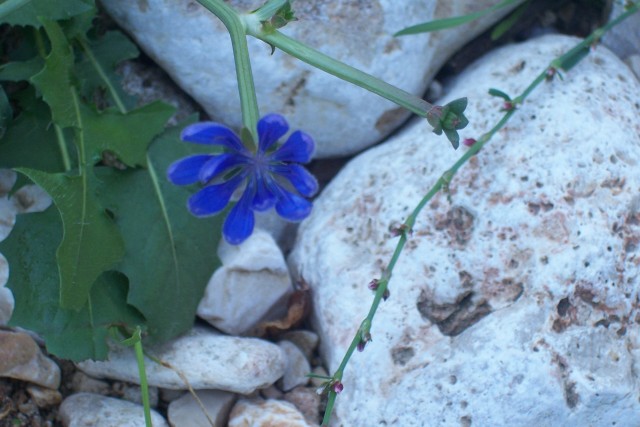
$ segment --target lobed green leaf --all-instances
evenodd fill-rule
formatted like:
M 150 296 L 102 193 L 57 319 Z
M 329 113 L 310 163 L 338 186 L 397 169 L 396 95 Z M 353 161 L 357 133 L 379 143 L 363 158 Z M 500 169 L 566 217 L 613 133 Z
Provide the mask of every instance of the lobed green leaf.
M 22 173 L 46 191 L 52 198 L 61 216 L 64 230 L 63 237 L 56 255 L 59 269 L 60 295 L 59 301 L 62 308 L 79 310 L 85 306 L 93 284 L 102 273 L 111 268 L 121 259 L 124 253 L 124 245 L 118 229 L 95 198 L 92 189 L 96 186 L 92 172 L 80 176 L 70 176 L 59 173 L 53 174 L 25 168 L 17 168 L 18 172 Z
M 123 275 L 111 271 L 100 276 L 92 287 L 88 302 L 79 311 L 60 308 L 58 270 L 55 253 L 57 246 L 62 238 L 62 224 L 60 216 L 53 206 L 43 212 L 18 215 L 15 225 L 8 239 L 0 243 L 0 249 L 6 257 L 11 267 L 7 286 L 11 289 L 16 303 L 10 324 L 32 330 L 44 338 L 48 351 L 59 357 L 76 361 L 88 359 L 106 359 L 108 350 L 105 340 L 109 329 L 114 325 L 128 325 L 132 327 L 141 323 L 144 319 L 135 309 L 126 303 L 127 281 Z
M 99 89 L 107 89 L 107 93 L 111 96 L 113 102 L 116 106 L 119 100 L 123 100 L 127 108 L 135 107 L 135 101 L 120 88 L 121 77 L 115 73 L 116 66 L 123 61 L 137 57 L 139 53 L 137 48 L 122 32 L 110 31 L 98 40 L 89 40 L 81 42 L 82 54 L 81 60 L 75 64 L 76 75 L 80 84 L 80 92 L 85 99 L 94 99 Z
M 31 0 L 16 9 L 0 15 L 0 23 L 22 26 L 32 26 L 40 29 L 43 24 L 40 18 L 52 21 L 68 19 L 72 17 L 86 12 L 94 8 L 94 2 L 90 0 Z
M 173 128 L 157 139 L 150 148 L 146 170 L 139 169 L 122 171 L 101 167 L 97 171 L 101 185 L 100 190 L 102 202 L 113 213 L 115 221 L 125 238 L 125 256 L 116 268 L 126 274 L 130 282 L 128 302 L 139 310 L 147 320 L 147 326 L 151 341 L 163 341 L 184 332 L 192 327 L 197 307 L 209 278 L 219 264 L 216 254 L 217 243 L 221 236 L 221 216 L 205 219 L 196 219 L 186 210 L 185 203 L 191 192 L 183 187 L 176 187 L 166 179 L 167 166 L 177 159 L 194 153 L 204 147 L 181 143 L 179 139 L 180 128 Z
M 57 124 L 62 127 L 79 126 L 74 105 L 71 101 L 72 97 L 71 72 L 74 62 L 73 52 L 61 28 L 56 22 L 44 20 L 43 24 L 51 42 L 51 51 L 45 59 L 45 66 L 39 73 L 33 76 L 30 80 L 41 94 L 45 102 L 50 106 L 53 120 Z
M 0 66 L 0 80 L 7 81 L 28 81 L 42 70 L 45 65 L 44 61 L 39 55 L 29 60 L 25 61 L 18 61 L 10 62 Z
M 36 99 L 33 90 L 24 90 L 20 95 L 21 102 L 19 103 L 22 110 L 17 118 L 13 120 L 4 137 L 0 142 L 0 167 L 7 168 L 16 168 L 21 167 L 35 169 L 48 172 L 64 172 L 64 163 L 57 142 L 56 132 L 50 123 L 49 107 L 43 101 Z
M 122 162 L 131 167 L 140 166 L 146 166 L 146 151 L 153 138 L 164 130 L 164 126 L 167 121 L 175 112 L 175 108 L 161 102 L 155 102 L 124 114 L 110 109 L 100 113 L 80 103 L 84 136 L 87 146 L 88 154 L 94 164 L 102 158 L 102 154 L 106 151 L 115 153 Z

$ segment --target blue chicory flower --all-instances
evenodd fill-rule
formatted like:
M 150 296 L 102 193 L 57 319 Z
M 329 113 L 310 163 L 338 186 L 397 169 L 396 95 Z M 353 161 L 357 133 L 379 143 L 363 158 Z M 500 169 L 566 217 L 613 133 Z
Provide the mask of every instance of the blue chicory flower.
M 280 216 L 291 221 L 300 221 L 309 215 L 312 206 L 310 201 L 304 199 L 314 195 L 318 188 L 317 180 L 300 164 L 309 162 L 314 149 L 314 142 L 309 135 L 299 130 L 292 133 L 282 145 L 276 145 L 277 141 L 288 132 L 289 126 L 284 117 L 277 114 L 269 114 L 260 119 L 257 126 L 259 139 L 257 148 L 246 147 L 235 133 L 226 126 L 213 122 L 199 122 L 186 127 L 181 134 L 181 139 L 187 142 L 219 146 L 224 149 L 222 153 L 193 155 L 174 162 L 168 169 L 167 174 L 170 181 L 177 185 L 201 184 L 205 186 L 189 198 L 187 205 L 191 213 L 198 217 L 213 215 L 223 210 L 238 189 L 243 189 L 242 195 L 229 213 L 223 225 L 223 235 L 230 244 L 239 244 L 251 235 L 255 225 L 254 211 L 265 211 L 273 207 Z

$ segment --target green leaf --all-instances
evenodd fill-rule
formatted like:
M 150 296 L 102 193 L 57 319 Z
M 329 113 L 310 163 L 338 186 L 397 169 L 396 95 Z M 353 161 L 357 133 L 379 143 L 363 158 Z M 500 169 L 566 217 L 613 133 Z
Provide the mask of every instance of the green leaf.
M 77 38 L 85 37 L 86 33 L 90 31 L 93 26 L 93 22 L 97 14 L 97 9 L 94 7 L 85 12 L 75 15 L 71 18 L 60 23 L 66 36 L 70 40 Z
M 60 172 L 65 170 L 55 131 L 50 122 L 50 111 L 47 105 L 33 95 L 33 89 L 20 92 L 23 101 L 20 105 L 22 110 L 19 116 L 12 122 L 0 144 L 0 167 L 7 168 L 25 167 L 48 172 Z
M 459 26 L 475 20 L 502 8 L 503 8 L 508 6 L 519 0 L 503 0 L 503 1 L 493 6 L 471 14 L 432 21 L 408 27 L 394 34 L 394 36 L 399 36 L 410 35 L 447 29 Z
M 0 4 L 0 23 L 7 16 L 18 10 L 28 4 L 32 0 L 7 0 Z
M 508 102 L 512 101 L 509 95 L 507 94 L 506 93 L 494 88 L 490 88 L 488 92 L 491 96 L 493 96 L 501 98 Z
M 452 129 L 443 129 L 444 132 L 447 138 L 450 142 L 455 150 L 459 147 L 459 135 L 457 131 Z
M 105 359 L 108 351 L 105 341 L 109 328 L 113 325 L 127 325 L 132 328 L 144 321 L 141 315 L 132 307 L 126 304 L 127 282 L 123 275 L 113 272 L 106 273 L 100 276 L 92 288 L 88 304 L 80 311 L 60 309 L 59 304 L 59 284 L 55 254 L 56 247 L 62 238 L 62 224 L 59 214 L 53 206 L 44 212 L 18 215 L 15 226 L 7 239 L 0 243 L 0 249 L 6 257 L 10 266 L 8 285 L 14 295 L 16 304 L 11 320 L 11 325 L 18 326 L 34 331 L 44 338 L 48 351 L 61 358 L 77 361 L 88 359 Z
M 43 69 L 45 62 L 39 55 L 29 60 L 25 61 L 20 61 L 10 62 L 1 66 L 0 67 L 0 80 L 7 81 L 27 81 L 29 80 Z
M 101 158 L 104 151 L 114 152 L 122 162 L 131 167 L 138 165 L 146 166 L 146 151 L 154 136 L 160 134 L 164 129 L 165 124 L 175 111 L 175 107 L 159 102 L 155 102 L 124 114 L 111 110 L 99 113 L 90 108 L 80 104 L 84 137 L 87 145 L 86 149 L 94 164 Z
M 139 53 L 137 48 L 122 32 L 110 31 L 97 41 L 80 41 L 83 53 L 82 58 L 76 65 L 76 74 L 80 82 L 82 96 L 86 99 L 93 99 L 98 89 L 106 89 L 116 105 L 121 101 L 128 108 L 132 108 L 135 104 L 135 100 L 123 91 L 120 84 L 121 78 L 116 74 L 115 69 L 118 64 L 124 60 L 137 57 Z
M 124 253 L 124 245 L 118 229 L 95 198 L 91 190 L 96 186 L 92 172 L 81 176 L 70 176 L 63 174 L 51 174 L 31 169 L 19 168 L 16 170 L 24 174 L 47 192 L 52 198 L 61 215 L 64 229 L 63 238 L 56 253 L 60 275 L 60 303 L 63 308 L 78 310 L 85 305 L 93 284 L 100 275 L 119 261 Z
M 59 308 L 54 320 L 56 336 L 50 336 L 46 343 L 48 351 L 61 357 L 75 361 L 90 359 L 106 359 L 109 351 L 107 344 L 110 328 L 125 327 L 132 329 L 137 326 L 144 323 L 144 318 L 135 308 L 127 304 L 126 300 L 128 289 L 127 277 L 115 271 L 110 271 L 101 275 L 93 285 L 87 304 L 79 312 Z
M 173 128 L 155 141 L 149 150 L 148 170 L 141 169 L 121 171 L 108 168 L 96 168 L 101 184 L 101 196 L 104 203 L 114 215 L 115 220 L 125 239 L 125 255 L 117 269 L 126 274 L 130 282 L 130 289 L 128 302 L 140 310 L 147 320 L 148 332 L 152 341 L 162 341 L 173 337 L 191 328 L 199 300 L 212 273 L 219 265 L 216 255 L 216 248 L 221 235 L 222 216 L 203 219 L 194 218 L 188 211 L 185 205 L 190 192 L 186 188 L 173 186 L 166 178 L 166 170 L 169 164 L 180 158 L 203 150 L 203 146 L 179 142 L 179 128 Z
M 446 104 L 446 107 L 449 107 L 450 111 L 456 114 L 456 115 L 460 115 L 463 114 L 468 104 L 468 98 L 466 97 L 462 97 L 464 98 L 459 98 Z
M 589 54 L 590 50 L 590 46 L 579 46 L 574 48 L 562 56 L 558 67 L 565 71 L 568 71 L 576 65 Z
M 94 7 L 94 2 L 90 0 L 32 0 L 15 10 L 0 17 L 0 23 L 6 23 L 12 25 L 26 26 L 27 25 L 39 28 L 43 25 L 39 18 L 42 17 L 48 20 L 63 20 L 82 13 L 86 12 Z
M 522 4 L 512 13 L 506 18 L 497 24 L 494 28 L 491 33 L 491 40 L 494 41 L 501 37 L 510 29 L 515 25 L 529 7 L 530 5 L 530 1 L 527 1 Z
M 74 98 L 71 83 L 71 71 L 74 61 L 73 52 L 60 26 L 55 21 L 42 21 L 51 42 L 51 51 L 45 60 L 45 65 L 42 71 L 32 77 L 31 82 L 42 94 L 43 99 L 51 107 L 53 121 L 62 127 L 78 126 L 77 117 L 74 107 L 74 103 L 69 101 Z

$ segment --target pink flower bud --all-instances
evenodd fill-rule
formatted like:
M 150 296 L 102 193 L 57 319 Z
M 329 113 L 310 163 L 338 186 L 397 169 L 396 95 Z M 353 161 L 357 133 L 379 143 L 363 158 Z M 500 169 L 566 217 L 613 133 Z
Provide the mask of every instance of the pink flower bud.
M 507 112 L 512 110 L 516 108 L 515 107 L 514 104 L 510 101 L 505 101 L 503 104 L 501 111 L 507 111 Z
M 476 139 L 472 138 L 465 138 L 462 142 L 464 146 L 470 147 L 474 145 L 477 141 Z
M 546 77 L 545 77 L 547 81 L 551 81 L 553 79 L 557 72 L 557 69 L 554 67 L 549 67 L 546 72 Z

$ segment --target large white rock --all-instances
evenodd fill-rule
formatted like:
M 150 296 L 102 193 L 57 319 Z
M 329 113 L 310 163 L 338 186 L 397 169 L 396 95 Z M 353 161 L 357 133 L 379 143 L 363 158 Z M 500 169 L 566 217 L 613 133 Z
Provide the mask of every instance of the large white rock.
M 204 295 L 197 309 L 197 315 L 223 332 L 234 335 L 242 334 L 254 327 L 269 314 L 272 309 L 278 310 L 278 304 L 282 315 L 286 314 L 286 302 L 293 289 L 288 269 L 283 254 L 271 235 L 264 230 L 258 229 L 241 245 L 231 245 L 222 240 L 217 253 L 223 265 L 216 270 L 206 287 Z
M 279 383 L 283 391 L 289 391 L 298 386 L 305 385 L 310 381 L 307 375 L 311 372 L 311 368 L 309 362 L 300 348 L 290 341 L 283 340 L 278 343 L 278 345 L 284 352 L 287 358 L 287 366 L 283 375 Z
M 172 427 L 226 427 L 229 413 L 238 397 L 234 394 L 217 390 L 199 390 L 197 393 L 198 401 L 192 394 L 188 392 L 181 397 L 173 401 L 169 404 L 167 414 L 169 422 Z
M 15 300 L 11 291 L 5 286 L 8 279 L 9 270 L 8 263 L 5 257 L 0 252 L 0 327 L 9 323 L 15 304 Z
M 627 18 L 621 23 L 615 26 L 608 32 L 604 36 L 602 40 L 604 44 L 621 58 L 626 59 L 631 56 L 640 54 L 640 13 L 636 13 Z M 612 2 L 612 10 L 610 16 L 610 21 L 616 18 L 624 12 L 627 2 L 623 0 L 616 0 Z
M 269 399 L 270 400 L 252 399 L 242 399 L 236 403 L 231 412 L 228 427 L 270 426 L 295 427 L 311 427 L 312 425 L 307 422 L 304 417 L 296 408 L 293 404 L 284 401 Z
M 0 330 L 0 378 L 12 378 L 33 383 L 51 389 L 57 389 L 60 385 L 61 378 L 60 369 L 55 362 L 43 354 L 38 345 L 31 336 L 23 332 L 13 332 L 6 330 Z
M 142 406 L 134 403 L 118 399 L 90 393 L 77 393 L 66 398 L 60 407 L 59 417 L 64 427 L 82 427 L 86 426 L 99 427 L 138 427 L 145 426 L 144 410 Z M 154 427 L 168 427 L 166 420 L 157 412 L 151 409 L 151 422 Z
M 450 198 L 440 193 L 425 207 L 395 268 L 390 285 L 390 299 L 380 305 L 371 330 L 373 340 L 362 353 L 355 353 L 345 372 L 343 393 L 338 397 L 333 425 L 423 425 L 426 419 L 435 425 L 514 425 L 522 426 L 597 425 L 636 426 L 640 409 L 638 396 L 640 264 L 640 84 L 624 64 L 601 46 L 561 79 L 543 83 L 488 145 L 460 170 L 450 186 Z M 388 264 L 398 239 L 389 236 L 389 226 L 402 221 L 463 151 L 453 152 L 445 138 L 433 136 L 425 122 L 419 122 L 394 139 L 355 158 L 318 198 L 312 215 L 302 224 L 290 264 L 312 288 L 314 321 L 319 332 L 322 352 L 331 371 L 335 370 L 374 298 L 367 285 Z M 562 36 L 549 36 L 499 50 L 474 64 L 455 81 L 445 102 L 463 96 L 469 96 L 467 137 L 477 137 L 499 121 L 502 100 L 486 95 L 491 86 L 517 96 L 554 57 L 569 50 L 578 40 Z
M 300 20 L 283 28 L 283 32 L 333 57 L 420 96 L 443 63 L 456 50 L 506 13 L 507 9 L 461 27 L 435 34 L 395 38 L 391 35 L 407 26 L 439 18 L 461 15 L 496 4 L 499 0 L 374 0 L 364 2 L 360 0 L 310 0 L 293 2 L 294 9 Z M 317 145 L 316 156 L 323 157 L 350 154 L 373 144 L 389 133 L 408 117 L 408 113 L 392 103 L 307 65 L 279 51 L 271 55 L 271 47 L 257 40 L 249 39 L 249 45 L 258 101 L 262 113 L 277 112 L 286 115 L 294 129 L 303 128 L 315 138 Z M 194 1 L 154 0 L 139 1 L 133 5 L 129 0 L 110 0 L 102 4 L 121 26 L 125 28 L 154 60 L 215 119 L 237 128 L 242 124 L 232 53 L 228 34 L 219 20 Z M 264 0 L 233 0 L 226 3 L 242 11 L 255 10 Z
M 284 374 L 287 359 L 277 345 L 262 340 L 251 338 L 230 337 L 202 328 L 194 328 L 190 333 L 157 348 L 147 349 L 155 356 L 161 360 L 168 363 L 183 374 L 194 389 L 215 389 L 247 394 L 272 384 Z M 132 349 L 119 346 L 111 350 L 108 361 L 85 361 L 78 364 L 79 369 L 92 376 L 131 382 L 139 384 L 139 378 L 136 360 Z M 145 358 L 145 367 L 149 385 L 170 389 L 187 389 L 187 386 L 176 372 Z
M 16 172 L 6 169 L 0 169 L 0 241 L 4 240 L 9 234 L 15 222 L 15 206 L 12 200 L 8 196 L 16 181 L 17 177 Z M 7 324 L 13 312 L 15 301 L 12 293 L 9 289 L 5 287 L 9 274 L 9 267 L 6 259 L 0 252 L 0 326 Z

